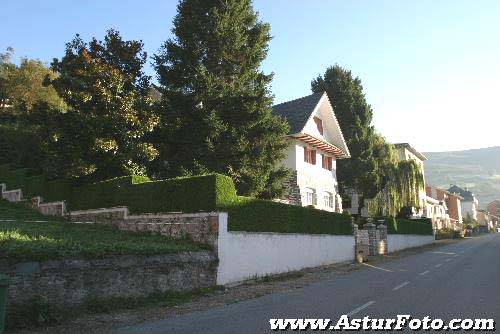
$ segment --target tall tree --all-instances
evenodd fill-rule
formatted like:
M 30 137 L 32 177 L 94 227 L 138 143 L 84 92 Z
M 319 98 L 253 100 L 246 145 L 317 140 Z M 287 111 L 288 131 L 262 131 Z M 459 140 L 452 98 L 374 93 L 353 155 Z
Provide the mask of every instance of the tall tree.
M 8 48 L 6 53 L 0 54 L 0 108 L 7 105 L 10 110 L 14 112 L 19 113 L 31 110 L 36 103 L 46 103 L 53 107 L 64 109 L 66 106 L 53 87 L 48 87 L 43 84 L 46 77 L 53 79 L 57 76 L 52 70 L 39 60 L 33 59 L 21 58 L 20 65 L 15 65 L 10 61 L 14 52 L 13 48 Z
M 282 189 L 279 185 L 288 173 L 276 164 L 284 157 L 284 151 L 287 146 L 286 136 L 289 125 L 271 114 L 273 98 L 268 87 L 273 77 L 262 72 L 259 67 L 266 56 L 270 39 L 270 26 L 260 21 L 249 0 L 182 0 L 179 4 L 173 30 L 175 37 L 166 41 L 160 53 L 155 56 L 156 68 L 164 99 L 161 108 L 163 126 L 156 140 L 162 144 L 157 174 L 169 176 L 212 171 L 230 174 L 241 194 L 268 197 L 277 196 Z
M 395 158 L 392 147 L 381 136 L 376 133 L 372 124 L 373 112 L 371 106 L 367 103 L 360 78 L 352 76 L 352 72 L 337 65 L 327 68 L 324 75 L 318 77 L 311 82 L 312 92 L 319 92 L 326 91 L 331 102 L 350 151 L 352 158 L 338 161 L 338 177 L 340 185 L 345 197 L 347 190 L 353 190 L 361 196 L 360 209 L 363 205 L 363 198 L 373 198 L 384 186 L 388 177 L 387 173 L 388 167 L 394 164 Z
M 45 133 L 45 137 L 51 139 L 47 144 L 47 153 L 54 157 L 52 165 L 47 167 L 54 176 L 80 177 L 85 176 L 95 180 L 124 175 L 145 173 L 147 163 L 158 154 L 152 145 L 144 142 L 143 137 L 154 129 L 158 121 L 152 110 L 153 103 L 149 94 L 150 87 L 149 78 L 143 72 L 142 68 L 147 58 L 141 41 L 124 41 L 116 30 L 108 30 L 103 42 L 94 38 L 87 44 L 78 35 L 67 45 L 64 57 L 60 60 L 55 59 L 51 67 L 59 76 L 50 83 L 69 106 L 67 112 L 61 113 L 45 106 L 38 107 L 38 115 L 43 119 L 47 119 L 50 126 L 41 128 Z

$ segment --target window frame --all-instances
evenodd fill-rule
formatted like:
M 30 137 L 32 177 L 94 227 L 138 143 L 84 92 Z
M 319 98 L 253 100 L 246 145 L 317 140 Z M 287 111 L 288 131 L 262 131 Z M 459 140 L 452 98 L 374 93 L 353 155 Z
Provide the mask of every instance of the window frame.
M 316 165 L 316 154 L 317 154 L 315 149 L 307 148 L 309 147 L 304 146 L 304 162 L 314 165 Z
M 332 171 L 333 169 L 333 158 L 330 156 L 325 155 L 327 154 L 322 154 L 322 168 L 327 170 Z

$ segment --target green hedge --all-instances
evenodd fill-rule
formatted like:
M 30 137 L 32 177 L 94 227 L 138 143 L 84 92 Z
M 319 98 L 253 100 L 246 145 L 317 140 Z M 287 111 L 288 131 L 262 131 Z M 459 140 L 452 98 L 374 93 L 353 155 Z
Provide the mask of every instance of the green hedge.
M 85 185 L 77 186 L 68 180 L 56 180 L 50 181 L 41 175 L 31 176 L 28 169 L 9 170 L 8 166 L 0 166 L 0 183 L 6 183 L 9 189 L 22 188 L 25 199 L 39 195 L 43 197 L 44 201 L 56 201 L 65 200 L 69 210 L 79 210 L 101 208 L 117 206 L 128 206 L 132 213 L 159 212 L 169 212 L 178 211 L 185 212 L 214 211 L 223 204 L 236 198 L 236 192 L 233 182 L 229 177 L 217 174 L 169 179 L 158 181 L 150 181 L 146 177 L 128 176 Z
M 429 235 L 433 235 L 433 230 L 432 225 L 429 219 L 408 219 L 398 218 L 396 219 L 391 217 L 391 218 L 386 219 L 387 225 L 388 234 L 406 234 Z
M 26 167 L 39 168 L 43 160 L 43 155 L 41 151 L 40 142 L 39 138 L 34 133 L 28 129 L 22 129 L 15 125 L 3 124 L 0 127 L 0 164 L 10 164 L 16 167 Z
M 54 201 L 65 200 L 69 210 L 80 210 L 112 207 L 117 206 L 127 206 L 132 213 L 161 212 L 190 212 L 223 210 L 229 212 L 229 229 L 235 231 L 293 233 L 346 235 L 352 235 L 352 230 L 350 216 L 309 208 L 284 204 L 270 201 L 236 196 L 235 186 L 231 178 L 218 174 L 179 178 L 157 181 L 151 181 L 145 177 L 127 176 L 85 185 L 77 186 L 68 180 L 56 180 L 50 181 L 39 175 L 31 175 L 31 171 L 27 169 L 9 170 L 8 166 L 0 166 L 0 183 L 6 183 L 9 189 L 22 188 L 25 199 L 39 195 L 43 197 L 44 201 Z
M 352 235 L 351 219 L 349 215 L 328 212 L 312 208 L 289 205 L 271 201 L 242 197 L 238 197 L 237 200 L 221 208 L 229 213 L 228 229 L 232 231 L 261 232 L 292 233 L 319 234 L 348 235 Z

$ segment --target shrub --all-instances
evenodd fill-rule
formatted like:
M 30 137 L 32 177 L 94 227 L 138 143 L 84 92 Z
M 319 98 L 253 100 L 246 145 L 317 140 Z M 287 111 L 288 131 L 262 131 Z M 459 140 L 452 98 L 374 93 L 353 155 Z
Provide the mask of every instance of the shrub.
M 444 228 L 436 231 L 436 240 L 447 239 L 458 239 L 462 238 L 460 231 L 456 231 L 450 228 Z
M 229 213 L 228 229 L 232 231 L 263 232 L 290 233 L 321 234 L 346 235 L 352 235 L 351 219 L 349 215 L 328 212 L 311 208 L 296 206 L 265 200 L 243 197 L 238 197 L 237 200 L 221 208 Z
M 406 234 L 429 235 L 433 235 L 433 229 L 429 219 L 410 219 L 398 218 L 398 219 L 390 217 L 386 219 L 387 223 L 388 230 L 388 234 Z
M 127 176 L 79 186 L 68 180 L 60 179 L 51 181 L 41 175 L 31 176 L 28 169 L 9 170 L 8 166 L 0 166 L 0 183 L 6 183 L 9 189 L 22 188 L 24 198 L 40 196 L 47 202 L 65 200 L 69 210 L 80 210 L 119 206 L 128 206 L 133 213 L 181 211 L 185 212 L 214 211 L 224 203 L 228 203 L 236 198 L 236 192 L 233 182 L 229 177 L 217 174 L 177 178 L 158 181 L 150 181 L 147 177 L 135 176 Z
M 0 181 L 8 184 L 9 189 L 22 188 L 24 198 L 40 195 L 46 201 L 66 200 L 68 210 L 81 210 L 122 206 L 127 206 L 132 213 L 182 212 L 190 212 L 223 210 L 229 212 L 229 229 L 236 231 L 352 235 L 351 219 L 349 215 L 328 212 L 311 208 L 289 205 L 271 201 L 237 196 L 233 181 L 227 176 L 216 174 L 151 181 L 146 177 L 129 176 L 78 186 L 68 180 L 48 180 L 41 175 L 31 176 L 28 169 L 10 171 L 7 166 L 0 166 Z
M 40 139 L 29 129 L 22 129 L 15 125 L 3 124 L 0 127 L 0 164 L 10 164 L 16 167 L 21 167 L 40 168 L 43 161 L 43 156 L 40 144 Z

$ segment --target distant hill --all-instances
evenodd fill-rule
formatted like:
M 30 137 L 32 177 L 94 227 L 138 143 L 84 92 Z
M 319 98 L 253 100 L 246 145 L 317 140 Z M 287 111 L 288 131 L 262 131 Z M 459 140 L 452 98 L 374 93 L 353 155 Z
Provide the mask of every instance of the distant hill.
M 496 199 L 500 199 L 500 146 L 487 148 L 460 151 L 440 152 L 435 152 L 423 153 L 430 159 L 425 162 L 425 171 L 426 183 L 446 189 L 452 184 L 470 188 L 476 195 L 479 200 L 480 207 L 485 208 L 488 203 Z

